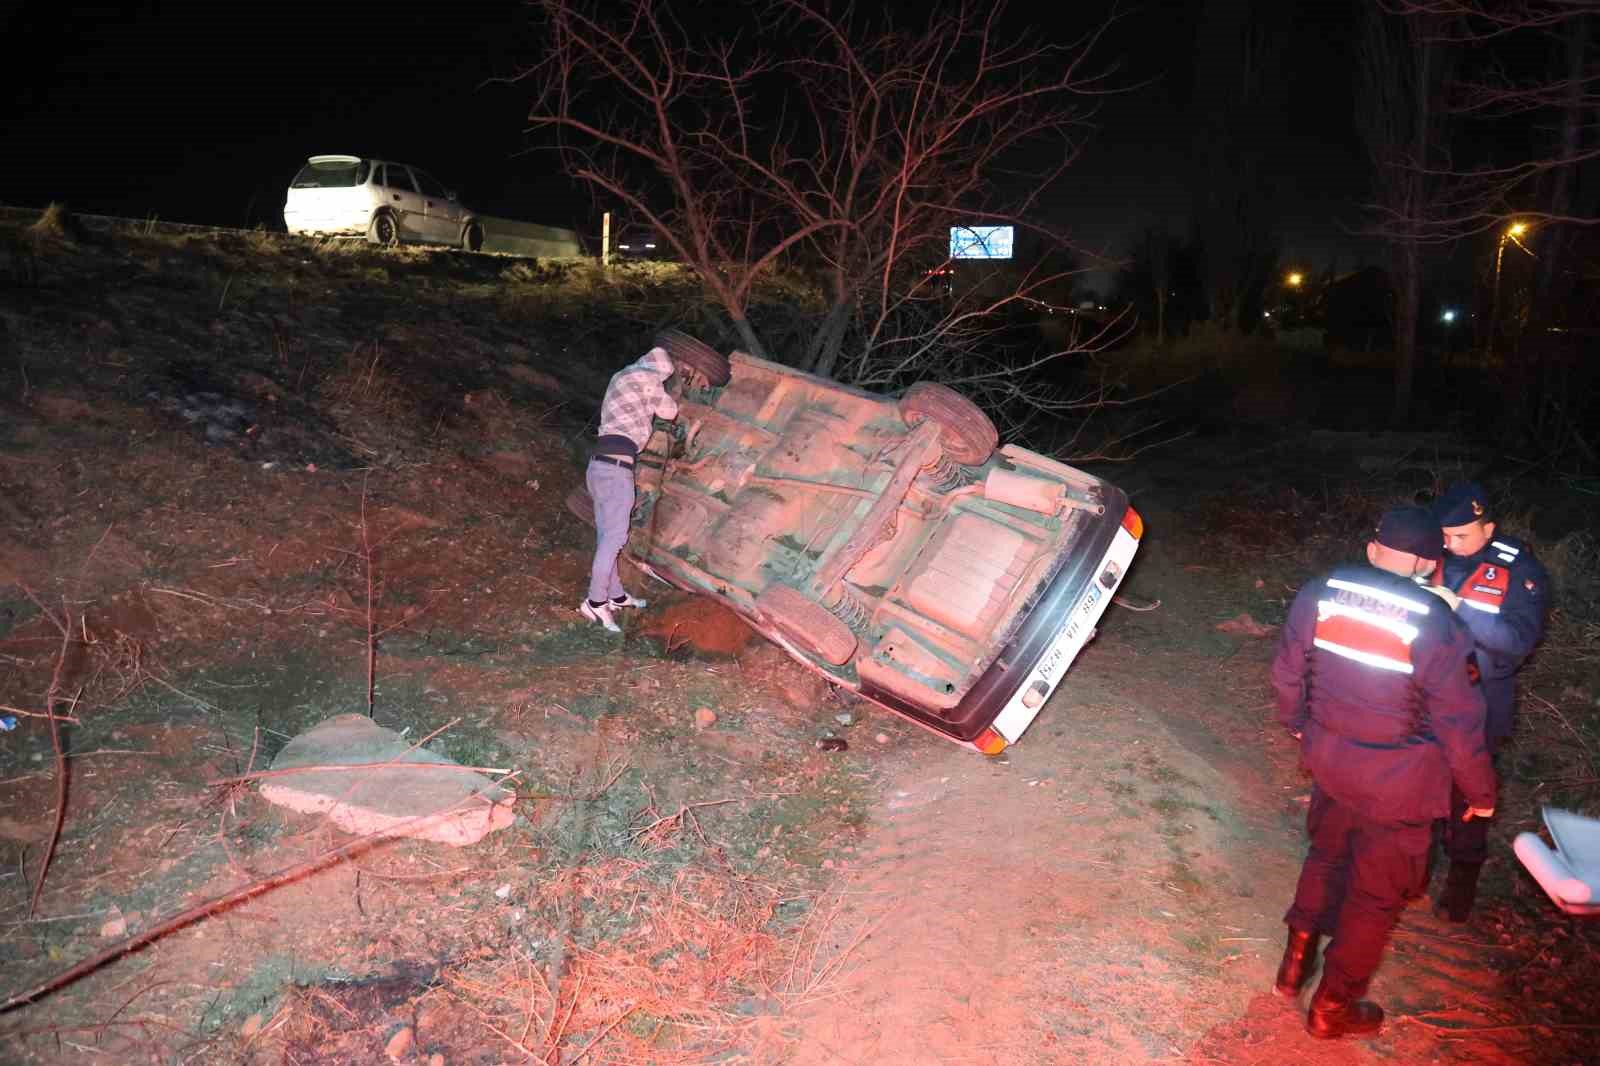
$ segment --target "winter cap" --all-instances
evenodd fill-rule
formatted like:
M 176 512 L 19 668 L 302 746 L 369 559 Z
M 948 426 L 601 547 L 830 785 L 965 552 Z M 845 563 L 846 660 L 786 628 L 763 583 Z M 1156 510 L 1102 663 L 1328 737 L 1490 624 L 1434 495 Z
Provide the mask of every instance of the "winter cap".
M 1465 481 L 1453 484 L 1432 505 L 1433 514 L 1441 528 L 1462 526 L 1483 519 L 1487 513 L 1488 497 L 1481 485 L 1475 482 Z
M 1437 562 L 1443 558 L 1443 535 L 1439 524 L 1428 510 L 1420 507 L 1403 507 L 1388 511 L 1381 518 L 1375 538 L 1381 546 Z

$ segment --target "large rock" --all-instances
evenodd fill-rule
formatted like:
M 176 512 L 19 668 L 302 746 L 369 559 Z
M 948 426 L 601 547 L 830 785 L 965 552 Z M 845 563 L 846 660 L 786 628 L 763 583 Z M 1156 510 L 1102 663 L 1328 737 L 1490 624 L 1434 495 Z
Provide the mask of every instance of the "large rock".
M 357 835 L 378 834 L 410 837 L 461 846 L 477 842 L 486 834 L 512 823 L 514 794 L 479 772 L 432 768 L 459 765 L 425 749 L 407 750 L 411 746 L 396 732 L 379 726 L 363 714 L 346 714 L 327 719 L 291 740 L 271 763 L 274 770 L 317 766 L 354 765 L 401 761 L 418 765 L 354 770 L 318 770 L 262 779 L 261 795 L 270 802 L 304 813 L 326 813 L 338 827 Z

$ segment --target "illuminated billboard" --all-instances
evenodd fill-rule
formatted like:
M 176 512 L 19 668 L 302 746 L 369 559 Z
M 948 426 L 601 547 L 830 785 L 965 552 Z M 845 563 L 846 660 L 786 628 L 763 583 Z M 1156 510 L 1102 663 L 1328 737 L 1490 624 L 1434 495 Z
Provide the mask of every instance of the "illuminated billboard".
M 950 228 L 949 255 L 951 259 L 1010 259 L 1013 255 L 1013 226 L 959 226 Z

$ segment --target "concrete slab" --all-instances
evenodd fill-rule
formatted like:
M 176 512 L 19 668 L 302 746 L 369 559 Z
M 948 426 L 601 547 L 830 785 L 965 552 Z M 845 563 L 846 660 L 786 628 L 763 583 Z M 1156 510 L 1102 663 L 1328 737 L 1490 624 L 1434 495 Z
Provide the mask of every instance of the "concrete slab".
M 271 769 L 357 765 L 399 761 L 416 765 L 354 770 L 314 770 L 261 780 L 261 795 L 270 802 L 303 813 L 324 813 L 339 827 L 351 833 L 402 836 L 460 846 L 474 843 L 490 832 L 512 823 L 514 793 L 493 783 L 486 775 L 472 771 L 431 768 L 458 764 L 425 749 L 407 750 L 411 743 L 361 714 L 346 714 L 327 719 L 291 740 L 273 761 Z

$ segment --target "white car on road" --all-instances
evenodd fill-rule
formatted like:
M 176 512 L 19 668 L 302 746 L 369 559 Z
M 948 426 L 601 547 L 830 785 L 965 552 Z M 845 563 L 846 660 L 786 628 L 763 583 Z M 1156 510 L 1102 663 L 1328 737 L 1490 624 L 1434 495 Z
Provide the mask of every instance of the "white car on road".
M 455 194 L 425 171 L 406 164 L 347 155 L 311 156 L 289 185 L 283 215 L 288 233 L 315 235 L 363 235 L 371 242 L 388 246 L 406 242 L 446 244 L 477 252 L 484 242 L 484 228 L 478 214 L 460 203 Z

